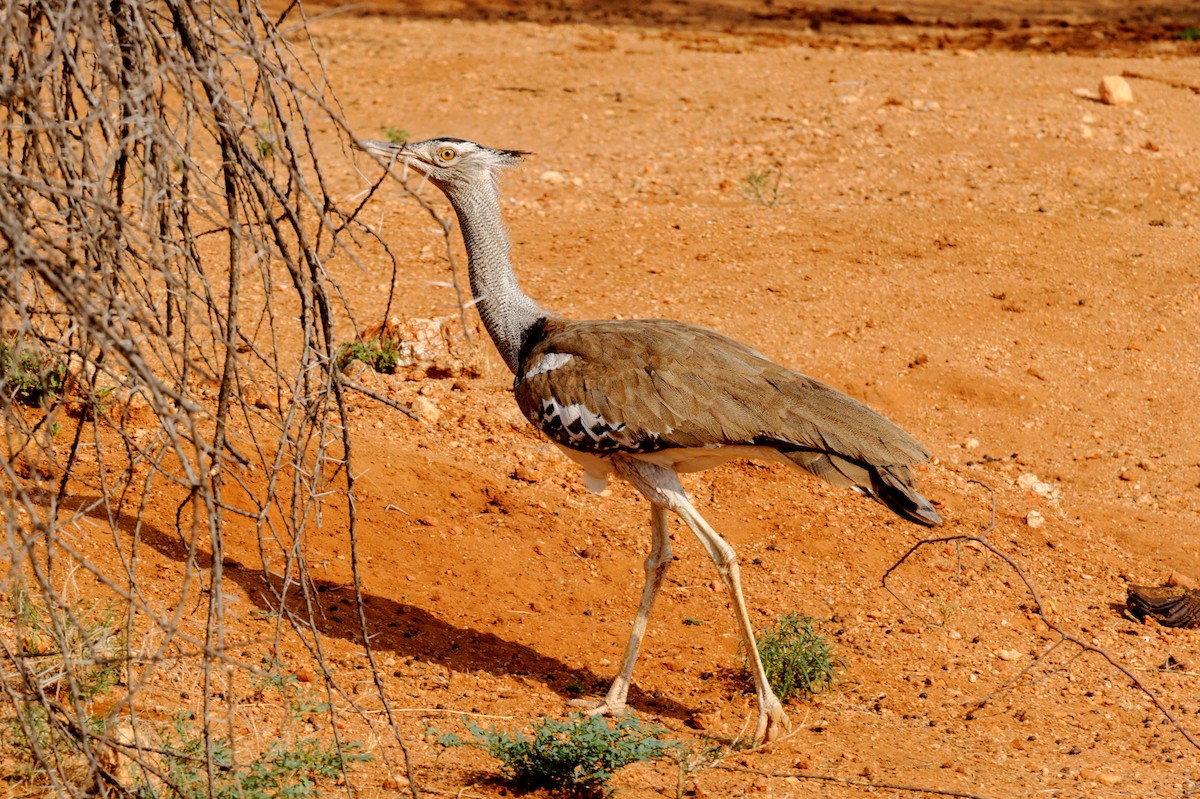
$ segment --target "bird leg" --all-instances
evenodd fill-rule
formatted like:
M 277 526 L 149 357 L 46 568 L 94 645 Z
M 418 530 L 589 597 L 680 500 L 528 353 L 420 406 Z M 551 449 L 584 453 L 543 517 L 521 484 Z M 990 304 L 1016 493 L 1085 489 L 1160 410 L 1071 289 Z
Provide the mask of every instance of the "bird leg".
M 756 740 L 769 741 L 791 726 L 781 703 L 770 686 L 758 651 L 740 583 L 740 571 L 733 548 L 711 527 L 690 502 L 674 470 L 631 458 L 614 457 L 612 461 L 616 471 L 649 499 L 653 505 L 666 507 L 678 514 L 693 532 L 712 559 L 729 595 L 744 650 L 747 654 L 755 684 L 759 713 L 755 735 Z
M 619 674 L 613 682 L 604 700 L 589 706 L 588 710 L 590 714 L 618 715 L 624 711 L 633 670 L 651 611 L 672 559 L 666 512 L 666 508 L 652 503 L 651 509 L 652 543 L 651 550 L 644 563 L 645 579 L 640 605 L 634 620 Z

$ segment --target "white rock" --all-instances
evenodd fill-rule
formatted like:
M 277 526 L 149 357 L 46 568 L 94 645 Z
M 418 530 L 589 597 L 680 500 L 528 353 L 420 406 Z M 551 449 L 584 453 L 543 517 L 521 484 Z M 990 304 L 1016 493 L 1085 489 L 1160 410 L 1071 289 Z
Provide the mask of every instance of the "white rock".
M 1056 502 L 1061 496 L 1061 491 L 1059 487 L 1040 480 L 1036 474 L 1030 473 L 1019 475 L 1017 483 L 1020 487 L 1032 492 L 1039 496 Z
M 1118 105 L 1131 104 L 1134 100 L 1132 90 L 1128 82 L 1122 76 L 1106 76 L 1100 81 L 1099 94 L 1101 102 L 1110 105 Z
M 363 331 L 362 340 L 386 339 L 394 345 L 396 358 L 395 373 L 400 379 L 413 380 L 432 378 L 477 377 L 482 373 L 484 365 L 483 349 L 478 344 L 482 338 L 477 327 L 471 339 L 465 337 L 460 319 L 456 315 L 432 318 L 392 319 Z
M 972 450 L 976 449 L 980 446 L 980 442 L 974 438 L 969 438 L 965 443 L 965 448 L 968 450 Z
M 1024 654 L 1016 650 L 998 649 L 995 654 L 999 659 L 1007 661 L 1013 661 L 1021 659 Z
M 1038 510 L 1030 510 L 1026 517 L 1026 524 L 1030 527 L 1035 529 L 1045 525 L 1045 518 Z
M 542 181 L 553 185 L 561 185 L 566 182 L 566 177 L 560 172 L 552 170 L 548 170 L 541 173 L 540 178 Z
M 416 396 L 409 407 L 419 418 L 431 424 L 435 424 L 440 420 L 442 415 L 440 410 L 436 404 L 426 396 Z

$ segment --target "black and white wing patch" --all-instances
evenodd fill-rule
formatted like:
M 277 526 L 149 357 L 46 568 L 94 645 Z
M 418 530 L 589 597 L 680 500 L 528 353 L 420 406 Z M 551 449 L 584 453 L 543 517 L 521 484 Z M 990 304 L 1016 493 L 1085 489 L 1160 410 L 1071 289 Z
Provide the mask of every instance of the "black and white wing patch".
M 550 439 L 569 449 L 599 455 L 609 455 L 619 452 L 640 453 L 660 449 L 662 444 L 658 437 L 630 424 L 624 391 L 618 388 L 621 360 L 610 356 L 598 363 L 594 355 L 554 349 L 551 342 L 543 341 L 523 358 L 514 382 L 514 390 L 518 404 L 524 415 Z
M 644 447 L 634 440 L 624 422 L 614 423 L 608 421 L 601 415 L 580 402 L 561 403 L 552 397 L 543 397 L 536 418 L 530 418 L 549 438 L 570 448 L 600 454 L 622 451 L 644 451 Z

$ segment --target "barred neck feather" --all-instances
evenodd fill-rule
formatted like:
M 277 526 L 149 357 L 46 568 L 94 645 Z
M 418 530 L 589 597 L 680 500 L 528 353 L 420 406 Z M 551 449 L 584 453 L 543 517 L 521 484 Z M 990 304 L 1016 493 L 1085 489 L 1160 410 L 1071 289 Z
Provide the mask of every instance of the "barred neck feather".
M 550 317 L 557 317 L 521 291 L 510 260 L 511 243 L 501 218 L 498 188 L 494 180 L 485 185 L 446 186 L 446 192 L 458 218 L 468 257 L 470 283 L 482 321 L 510 371 L 517 372 L 521 347 L 538 321 Z

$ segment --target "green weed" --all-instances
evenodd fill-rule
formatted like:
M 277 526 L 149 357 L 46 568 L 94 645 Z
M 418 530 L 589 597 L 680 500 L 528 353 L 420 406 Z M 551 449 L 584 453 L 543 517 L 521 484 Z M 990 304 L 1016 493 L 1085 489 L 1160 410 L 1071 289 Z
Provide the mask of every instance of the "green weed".
M 781 202 L 786 191 L 786 176 L 778 170 L 770 169 L 761 172 L 755 171 L 748 172 L 746 183 L 742 190 L 743 195 L 748 199 L 767 207 L 773 207 Z
M 216 736 L 207 744 L 191 713 L 181 713 L 176 716 L 172 729 L 158 732 L 154 758 L 146 767 L 135 766 L 131 794 L 139 799 L 164 796 L 163 785 L 171 785 L 173 794 L 181 799 L 302 799 L 322 795 L 317 781 L 338 779 L 350 763 L 372 760 L 373 756 L 362 751 L 362 743 L 343 741 L 340 748 L 336 742 L 315 736 L 296 737 L 281 733 L 253 758 L 236 751 L 231 739 Z M 262 702 L 270 694 L 277 693 L 292 722 L 328 711 L 329 706 L 310 692 L 300 689 L 296 676 L 273 670 L 252 680 L 252 700 Z M 210 748 L 212 753 L 212 771 L 215 777 L 210 793 L 208 759 Z
M 835 685 L 839 674 L 845 667 L 845 661 L 833 652 L 832 647 L 818 627 L 818 621 L 803 614 L 789 612 L 759 633 L 757 647 L 770 685 L 782 703 L 794 695 L 806 696 L 826 690 Z
M 390 126 L 381 128 L 386 138 L 390 143 L 397 144 L 403 144 L 409 139 L 410 133 L 406 130 Z
M 350 362 L 357 359 L 365 363 L 377 372 L 391 374 L 395 372 L 400 360 L 400 352 L 397 344 L 394 340 L 385 338 L 377 338 L 363 341 L 345 342 L 338 349 L 336 359 L 337 368 L 342 369 Z
M 566 795 L 584 797 L 607 796 L 610 792 L 608 783 L 618 770 L 630 764 L 664 759 L 681 746 L 680 742 L 659 738 L 666 730 L 656 725 L 644 725 L 631 715 L 626 715 L 611 726 L 601 717 L 575 713 L 564 722 L 545 718 L 531 729 L 531 737 L 518 733 L 501 732 L 492 727 L 485 729 L 464 717 L 464 723 L 472 739 L 467 741 L 454 734 L 436 736 L 433 741 L 443 747 L 468 745 L 479 747 L 501 762 L 501 773 L 509 783 L 521 790 L 545 789 Z
M 96 699 L 110 693 L 119 683 L 124 662 L 128 654 L 127 640 L 121 633 L 121 615 L 113 608 L 80 602 L 65 608 L 49 604 L 18 581 L 10 588 L 0 610 L 0 623 L 15 644 L 4 666 L 18 666 L 10 675 L 11 714 L 0 719 L 16 760 L 11 765 L 13 778 L 38 782 L 45 779 L 47 763 L 77 762 L 83 752 L 78 731 L 100 736 L 104 729 L 104 719 L 92 709 Z M 62 711 L 51 709 L 68 707 L 80 713 L 67 721 L 82 726 L 72 734 L 64 734 Z
M 30 406 L 51 405 L 65 387 L 68 373 L 66 364 L 58 359 L 32 350 L 18 342 L 14 337 L 0 343 L 0 385 L 16 401 Z
M 1193 26 L 1189 26 L 1173 34 L 1176 40 L 1192 42 L 1200 41 L 1200 27 Z
M 175 795 L 184 799 L 303 799 L 319 796 L 318 778 L 337 779 L 349 762 L 372 760 L 371 754 L 361 752 L 361 744 L 354 742 L 343 743 L 340 748 L 334 743 L 309 736 L 290 743 L 275 740 L 257 757 L 247 762 L 236 763 L 228 739 L 213 741 L 212 754 L 215 779 L 211 791 L 208 784 L 207 751 L 203 737 L 196 732 L 192 721 L 181 714 L 175 721 L 173 735 L 160 746 L 161 768 Z M 139 799 L 157 799 L 164 794 L 159 778 L 139 768 L 140 776 L 130 793 Z
M 260 157 L 264 159 L 268 159 L 272 157 L 274 153 L 274 146 L 275 136 L 270 121 L 264 120 L 258 124 L 258 134 L 256 138 L 256 149 Z

